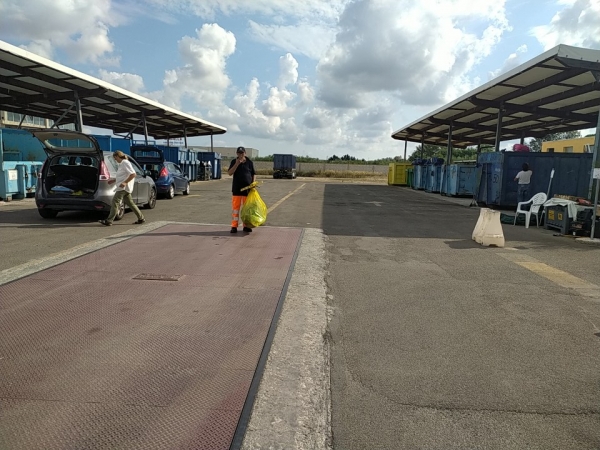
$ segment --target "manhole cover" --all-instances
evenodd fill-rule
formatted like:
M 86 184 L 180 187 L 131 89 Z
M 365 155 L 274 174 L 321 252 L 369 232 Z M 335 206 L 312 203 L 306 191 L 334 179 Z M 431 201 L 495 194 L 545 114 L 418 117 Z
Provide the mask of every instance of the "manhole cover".
M 147 280 L 168 281 L 177 281 L 183 277 L 183 275 L 178 275 L 158 274 L 143 273 L 135 276 L 133 279 L 142 280 Z

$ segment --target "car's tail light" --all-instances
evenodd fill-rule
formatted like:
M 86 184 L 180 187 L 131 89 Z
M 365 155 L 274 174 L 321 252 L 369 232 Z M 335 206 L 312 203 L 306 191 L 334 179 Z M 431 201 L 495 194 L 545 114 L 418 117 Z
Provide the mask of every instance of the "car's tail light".
M 166 168 L 164 167 L 163 166 L 159 174 L 159 178 L 166 177 L 168 177 L 168 173 Z
M 99 178 L 101 181 L 105 181 L 110 179 L 110 174 L 106 165 L 104 161 L 101 161 L 100 164 L 100 173 Z

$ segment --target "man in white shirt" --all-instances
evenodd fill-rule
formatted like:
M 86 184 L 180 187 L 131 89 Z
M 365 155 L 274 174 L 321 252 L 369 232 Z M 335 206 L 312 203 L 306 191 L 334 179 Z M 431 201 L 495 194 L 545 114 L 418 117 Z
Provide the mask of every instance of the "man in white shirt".
M 136 174 L 134 169 L 127 157 L 122 151 L 115 151 L 113 157 L 118 164 L 118 168 L 115 180 L 109 180 L 109 184 L 117 183 L 117 189 L 111 203 L 111 209 L 108 218 L 99 222 L 106 226 L 110 226 L 114 220 L 121 202 L 125 202 L 136 215 L 138 219 L 134 224 L 141 224 L 145 223 L 145 218 L 139 209 L 135 204 L 131 195 L 133 191 Z
M 518 181 L 517 200 L 519 202 L 523 202 L 529 200 L 529 187 L 531 179 L 532 173 L 527 163 L 522 164 L 522 170 L 516 176 L 514 180 Z

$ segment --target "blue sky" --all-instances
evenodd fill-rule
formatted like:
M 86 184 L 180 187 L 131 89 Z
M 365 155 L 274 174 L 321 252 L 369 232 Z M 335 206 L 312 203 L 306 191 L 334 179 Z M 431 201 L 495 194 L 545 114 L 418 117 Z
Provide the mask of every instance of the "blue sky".
M 47 58 L 228 128 L 228 134 L 214 137 L 215 146 L 247 146 L 259 149 L 261 155 L 286 152 L 319 157 L 346 154 L 368 159 L 403 155 L 404 143 L 390 139 L 392 132 L 476 87 L 559 44 L 564 44 L 600 49 L 600 0 L 390 0 L 93 0 L 1 0 L 0 5 L 0 39 Z M 209 138 L 191 138 L 190 144 L 209 145 Z M 408 143 L 409 154 L 416 144 Z

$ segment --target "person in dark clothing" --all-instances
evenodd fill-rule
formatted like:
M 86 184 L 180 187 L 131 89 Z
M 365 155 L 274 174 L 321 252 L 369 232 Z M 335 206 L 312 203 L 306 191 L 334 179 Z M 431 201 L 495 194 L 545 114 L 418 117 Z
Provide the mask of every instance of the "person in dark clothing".
M 231 233 L 237 233 L 238 229 L 239 217 L 240 211 L 250 190 L 241 191 L 241 189 L 247 187 L 256 180 L 256 175 L 253 163 L 250 159 L 246 157 L 245 147 L 239 146 L 236 151 L 237 158 L 231 161 L 228 171 L 228 175 L 233 176 L 232 189 L 232 212 Z M 252 229 L 242 224 L 244 232 L 252 232 Z

